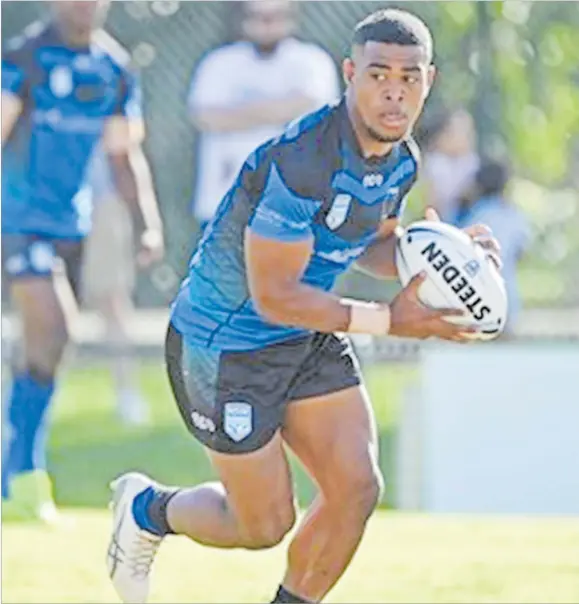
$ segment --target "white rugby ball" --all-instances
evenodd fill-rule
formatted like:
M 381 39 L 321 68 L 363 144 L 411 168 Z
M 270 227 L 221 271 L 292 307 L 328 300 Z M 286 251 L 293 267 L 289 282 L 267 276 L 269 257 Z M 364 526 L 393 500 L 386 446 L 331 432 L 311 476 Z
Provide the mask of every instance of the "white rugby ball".
M 425 220 L 413 223 L 398 233 L 395 258 L 399 277 L 403 288 L 418 273 L 425 271 L 428 276 L 418 291 L 421 302 L 430 308 L 456 308 L 466 312 L 466 317 L 448 317 L 451 322 L 478 327 L 477 332 L 470 337 L 474 339 L 491 340 L 499 336 L 505 326 L 508 310 L 506 289 L 502 276 L 495 265 L 486 255 L 482 247 L 459 229 L 445 223 Z

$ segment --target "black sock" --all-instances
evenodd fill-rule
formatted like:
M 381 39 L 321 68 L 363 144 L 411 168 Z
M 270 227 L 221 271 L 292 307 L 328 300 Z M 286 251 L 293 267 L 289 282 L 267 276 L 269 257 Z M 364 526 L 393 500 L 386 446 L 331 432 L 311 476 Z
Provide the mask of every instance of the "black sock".
M 271 604 L 309 604 L 309 601 L 296 596 L 288 591 L 282 586 L 280 585 L 275 597 Z
M 159 536 L 163 536 L 174 533 L 167 520 L 167 506 L 169 502 L 179 491 L 179 489 L 169 488 L 155 485 L 146 489 L 135 497 L 133 504 L 133 513 L 135 520 L 140 527 Z

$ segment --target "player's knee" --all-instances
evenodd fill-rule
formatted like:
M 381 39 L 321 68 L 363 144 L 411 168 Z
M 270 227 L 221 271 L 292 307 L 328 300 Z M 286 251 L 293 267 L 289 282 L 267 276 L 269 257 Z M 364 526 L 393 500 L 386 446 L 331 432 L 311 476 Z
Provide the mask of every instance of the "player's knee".
M 258 550 L 271 548 L 279 544 L 294 526 L 296 521 L 296 513 L 294 503 L 277 508 L 272 507 L 271 510 L 262 514 L 246 525 L 243 530 L 244 536 L 244 546 L 248 549 L 253 549 Z
M 359 485 L 358 510 L 361 518 L 365 521 L 370 517 L 382 499 L 384 491 L 384 481 L 381 473 L 377 468 L 368 474 L 368 476 L 364 482 Z
M 364 469 L 359 468 L 357 472 L 355 467 L 345 476 L 340 495 L 340 508 L 347 510 L 347 514 L 352 521 L 359 522 L 363 525 L 372 514 L 382 498 L 384 489 L 384 483 L 383 478 L 377 466 L 369 465 Z
M 34 337 L 34 342 L 27 343 L 26 349 L 28 363 L 49 374 L 54 373 L 58 367 L 69 339 L 69 333 L 65 322 L 57 320 L 47 320 L 42 329 L 38 330 Z

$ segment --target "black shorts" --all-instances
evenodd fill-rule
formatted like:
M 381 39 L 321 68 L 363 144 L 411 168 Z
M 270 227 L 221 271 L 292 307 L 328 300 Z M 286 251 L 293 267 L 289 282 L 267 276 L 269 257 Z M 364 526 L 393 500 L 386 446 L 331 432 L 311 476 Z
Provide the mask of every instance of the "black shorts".
M 170 326 L 167 335 L 165 352 L 168 375 L 178 407 L 188 429 L 202 444 L 218 452 L 235 454 L 255 451 L 266 445 L 283 425 L 286 405 L 292 401 L 331 393 L 359 385 L 361 381 L 359 365 L 348 339 L 338 335 L 317 333 L 246 352 L 229 352 L 187 344 L 174 327 Z
M 17 279 L 35 277 L 51 277 L 58 257 L 63 261 L 68 279 L 72 290 L 78 301 L 81 285 L 84 243 L 84 238 L 56 238 L 29 233 L 3 233 L 1 245 L 2 251 L 2 281 L 8 283 Z

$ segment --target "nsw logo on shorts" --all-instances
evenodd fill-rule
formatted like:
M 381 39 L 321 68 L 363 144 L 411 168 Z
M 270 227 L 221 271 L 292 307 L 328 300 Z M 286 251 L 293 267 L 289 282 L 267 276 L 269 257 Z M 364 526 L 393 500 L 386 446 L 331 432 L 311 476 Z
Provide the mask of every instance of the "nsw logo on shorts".
M 251 434 L 253 427 L 253 410 L 250 404 L 243 402 L 229 402 L 224 404 L 224 411 L 223 415 L 224 421 L 224 431 L 233 441 L 237 442 L 241 441 Z

